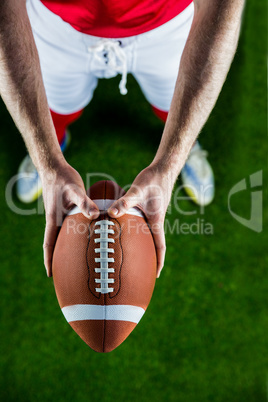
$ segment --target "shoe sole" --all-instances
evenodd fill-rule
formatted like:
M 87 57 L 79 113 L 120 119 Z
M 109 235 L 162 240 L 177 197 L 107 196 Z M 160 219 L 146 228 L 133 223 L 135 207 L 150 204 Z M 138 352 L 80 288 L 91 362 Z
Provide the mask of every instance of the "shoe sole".
M 192 189 L 186 186 L 183 186 L 183 188 L 186 193 L 196 205 L 202 206 L 206 206 L 210 204 L 213 201 L 214 197 L 212 199 L 205 203 L 201 203 L 197 198 L 195 194 L 192 190 Z
M 17 195 L 18 199 L 22 202 L 26 204 L 29 204 L 36 201 L 42 194 L 42 188 L 35 193 L 34 194 L 30 199 L 24 198 L 26 199 L 21 198 L 17 192 Z M 62 152 L 64 152 L 68 147 L 71 141 L 71 135 L 69 131 L 67 131 L 66 136 L 65 142 L 63 147 Z
M 17 194 L 18 199 L 22 202 L 26 204 L 29 204 L 36 201 L 42 194 L 42 188 L 38 190 L 30 199 L 28 198 L 29 199 L 24 198 L 24 199 Z

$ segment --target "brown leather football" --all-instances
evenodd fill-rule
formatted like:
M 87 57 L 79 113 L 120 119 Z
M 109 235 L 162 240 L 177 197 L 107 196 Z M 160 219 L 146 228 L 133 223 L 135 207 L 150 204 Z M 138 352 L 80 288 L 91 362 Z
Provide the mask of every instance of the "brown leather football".
M 94 350 L 98 352 L 110 352 L 122 343 L 133 330 L 143 315 L 150 301 L 154 288 L 156 276 L 156 253 L 152 235 L 141 211 L 137 208 L 132 208 L 124 215 L 116 219 L 110 218 L 106 211 L 114 201 L 124 195 L 123 191 L 116 183 L 109 181 L 100 181 L 92 186 L 88 191 L 88 195 L 98 206 L 101 212 L 99 219 L 93 220 L 85 218 L 77 206 L 70 212 L 64 221 L 57 240 L 53 257 L 52 271 L 56 293 L 59 304 L 66 319 L 79 336 Z

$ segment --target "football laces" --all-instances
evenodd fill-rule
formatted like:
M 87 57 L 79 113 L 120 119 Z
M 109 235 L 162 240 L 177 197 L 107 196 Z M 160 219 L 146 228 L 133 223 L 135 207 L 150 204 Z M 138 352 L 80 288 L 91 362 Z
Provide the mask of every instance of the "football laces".
M 96 273 L 97 273 L 101 276 L 94 281 L 101 286 L 95 288 L 96 292 L 103 294 L 114 292 L 114 288 L 108 285 L 115 283 L 113 278 L 109 278 L 109 274 L 115 272 L 114 268 L 109 268 L 109 263 L 114 263 L 115 261 L 113 257 L 109 257 L 109 253 L 114 253 L 114 249 L 111 247 L 111 243 L 115 243 L 114 238 L 108 236 L 114 234 L 114 229 L 109 227 L 114 225 L 113 221 L 108 220 L 100 220 L 95 223 L 96 228 L 94 229 L 94 233 L 99 236 L 94 240 L 100 246 L 97 248 L 95 248 L 95 253 L 101 255 L 95 258 L 96 263 L 100 264 L 100 267 L 94 269 Z

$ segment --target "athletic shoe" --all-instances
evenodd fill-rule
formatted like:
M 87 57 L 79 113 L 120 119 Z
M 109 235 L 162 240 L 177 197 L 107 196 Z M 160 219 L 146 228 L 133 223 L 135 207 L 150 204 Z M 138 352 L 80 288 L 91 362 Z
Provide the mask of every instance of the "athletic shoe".
M 38 199 L 42 193 L 42 186 L 40 178 L 38 173 L 29 155 L 27 155 L 20 164 L 18 172 L 17 189 L 16 187 L 17 198 L 24 203 L 30 203 Z M 68 129 L 61 145 L 62 153 L 67 148 L 70 142 L 71 137 Z
M 184 167 L 181 172 L 181 176 L 183 185 L 185 191 L 194 202 L 199 205 L 204 206 L 208 205 L 213 200 L 215 191 L 214 182 L 214 176 L 213 171 L 207 159 L 208 151 L 203 150 L 197 140 L 192 149 L 186 162 Z

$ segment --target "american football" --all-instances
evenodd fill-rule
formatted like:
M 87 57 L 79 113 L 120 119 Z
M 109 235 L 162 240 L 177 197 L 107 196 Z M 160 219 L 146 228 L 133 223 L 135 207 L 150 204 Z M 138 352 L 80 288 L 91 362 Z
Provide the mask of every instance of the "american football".
M 59 304 L 66 319 L 77 334 L 94 350 L 98 352 L 110 352 L 120 345 L 130 334 L 142 317 L 150 301 L 154 288 L 156 276 L 156 253 L 152 235 L 142 212 L 137 208 L 132 208 L 124 215 L 116 219 L 108 217 L 107 210 L 115 200 L 124 195 L 123 191 L 114 181 L 101 181 L 91 186 L 87 194 L 97 205 L 101 212 L 97 220 L 87 219 L 81 212 L 78 207 L 73 208 L 64 221 L 58 237 L 53 257 L 52 269 L 55 289 Z

